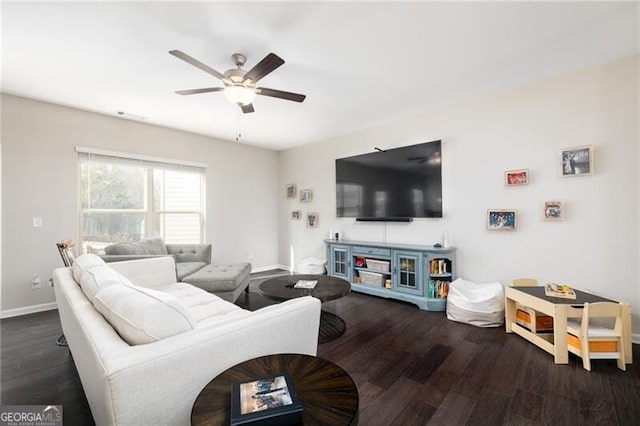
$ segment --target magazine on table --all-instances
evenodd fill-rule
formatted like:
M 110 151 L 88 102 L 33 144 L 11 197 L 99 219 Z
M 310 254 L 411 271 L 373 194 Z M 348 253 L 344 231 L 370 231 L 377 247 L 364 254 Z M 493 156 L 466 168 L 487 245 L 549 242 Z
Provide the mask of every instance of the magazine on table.
M 316 280 L 299 280 L 295 283 L 294 288 L 303 289 L 314 289 L 318 281 Z
M 565 284 L 547 283 L 545 287 L 545 295 L 549 297 L 554 297 L 572 299 L 576 299 L 576 295 L 574 290 L 572 288 Z
M 297 398 L 291 378 L 288 374 L 284 373 L 279 375 L 254 379 L 244 382 L 232 382 L 231 426 L 249 425 L 255 426 L 262 425 L 296 425 L 302 422 L 302 407 Z

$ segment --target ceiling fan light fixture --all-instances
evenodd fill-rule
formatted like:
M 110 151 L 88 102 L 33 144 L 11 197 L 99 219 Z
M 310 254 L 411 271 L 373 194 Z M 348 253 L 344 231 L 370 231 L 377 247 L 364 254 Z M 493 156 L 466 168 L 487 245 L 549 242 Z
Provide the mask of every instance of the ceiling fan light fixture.
M 225 97 L 230 101 L 240 106 L 245 106 L 253 103 L 256 96 L 255 91 L 241 84 L 228 85 L 230 86 L 225 87 L 224 92 Z

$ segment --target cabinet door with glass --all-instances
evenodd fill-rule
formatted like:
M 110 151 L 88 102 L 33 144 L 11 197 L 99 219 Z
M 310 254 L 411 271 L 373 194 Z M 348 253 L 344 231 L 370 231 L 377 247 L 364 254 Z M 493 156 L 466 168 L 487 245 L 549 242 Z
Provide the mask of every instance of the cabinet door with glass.
M 351 280 L 351 261 L 350 246 L 336 245 L 331 245 L 330 248 L 331 275 L 345 279 L 350 282 Z
M 394 268 L 392 272 L 393 276 L 393 289 L 400 292 L 417 295 L 423 295 L 422 264 L 422 254 L 418 252 L 393 251 L 394 261 Z

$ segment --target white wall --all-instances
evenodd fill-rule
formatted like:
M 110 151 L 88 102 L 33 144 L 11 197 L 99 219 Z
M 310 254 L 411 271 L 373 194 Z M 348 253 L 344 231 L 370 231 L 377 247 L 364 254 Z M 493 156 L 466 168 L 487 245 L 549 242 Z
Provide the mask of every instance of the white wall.
M 458 273 L 466 279 L 507 283 L 517 276 L 537 277 L 541 282 L 553 281 L 567 283 L 632 303 L 635 330 L 640 330 L 639 252 L 638 117 L 638 58 L 630 58 L 443 110 L 282 152 L 280 158 L 280 257 L 282 264 L 293 265 L 296 259 L 309 256 L 325 257 L 323 239 L 328 237 L 330 228 L 347 239 L 428 244 L 439 242 L 446 230 L 457 247 Z M 376 147 L 389 148 L 429 141 L 443 139 L 443 183 L 444 219 L 417 219 L 410 223 L 364 223 L 345 218 L 335 218 L 335 159 L 370 152 Z M 559 177 L 559 149 L 582 145 L 594 145 L 595 160 L 593 176 L 566 178 Z M 518 209 L 518 232 L 486 231 L 486 209 Z M 543 201 L 557 199 L 565 203 L 565 221 L 547 223 L 541 219 Z M 503 182 L 504 170 L 530 168 L 530 185 L 506 188 Z M 313 202 L 306 203 L 284 198 L 284 188 L 288 183 L 315 190 Z M 303 222 L 289 219 L 291 209 L 319 212 L 319 229 L 306 229 Z
M 277 264 L 278 234 L 277 230 L 278 154 L 272 151 L 155 126 L 2 94 L 2 157 L 2 311 L 5 316 L 51 305 L 54 300 L 53 290 L 46 284 L 53 269 L 63 265 L 54 244 L 63 239 L 78 240 L 77 185 L 77 155 L 73 147 L 82 146 L 168 158 L 207 163 L 206 196 L 207 206 L 206 240 L 213 244 L 213 258 L 219 261 L 246 261 L 251 259 L 254 268 Z M 31 290 L 31 280 L 34 275 L 41 277 L 43 284 L 40 290 Z M 34 216 L 43 217 L 43 228 L 34 228 L 31 222 Z

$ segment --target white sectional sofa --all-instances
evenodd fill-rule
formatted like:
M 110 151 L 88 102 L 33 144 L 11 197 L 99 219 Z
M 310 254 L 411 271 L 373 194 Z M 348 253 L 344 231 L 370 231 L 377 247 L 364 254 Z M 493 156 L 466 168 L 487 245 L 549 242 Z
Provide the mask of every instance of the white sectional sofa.
M 96 255 L 84 255 L 76 259 L 73 268 L 58 268 L 53 274 L 56 297 L 63 330 L 66 337 L 96 424 L 101 425 L 189 425 L 192 405 L 202 388 L 213 378 L 235 364 L 263 355 L 277 353 L 296 353 L 316 355 L 320 312 L 320 301 L 310 297 L 299 298 L 250 312 L 187 283 L 177 283 L 173 257 L 165 257 L 106 264 Z

